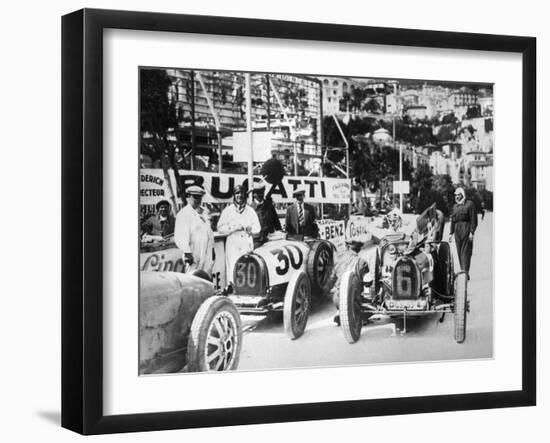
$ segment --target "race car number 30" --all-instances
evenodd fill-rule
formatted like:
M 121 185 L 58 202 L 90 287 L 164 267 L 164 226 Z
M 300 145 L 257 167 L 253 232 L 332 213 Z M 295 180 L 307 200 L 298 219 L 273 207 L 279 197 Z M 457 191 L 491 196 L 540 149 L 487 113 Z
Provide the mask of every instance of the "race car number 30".
M 271 253 L 275 256 L 279 263 L 275 270 L 278 275 L 284 275 L 288 272 L 291 267 L 297 270 L 302 266 L 303 260 L 303 255 L 301 250 L 296 246 L 292 245 L 288 245 L 283 247 L 272 250 Z

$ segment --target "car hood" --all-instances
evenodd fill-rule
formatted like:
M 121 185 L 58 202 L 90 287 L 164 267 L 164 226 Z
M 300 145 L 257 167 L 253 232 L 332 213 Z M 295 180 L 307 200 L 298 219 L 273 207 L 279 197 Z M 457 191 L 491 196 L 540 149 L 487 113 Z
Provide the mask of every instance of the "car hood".
M 154 272 L 142 271 L 140 281 L 140 327 L 156 327 L 171 321 L 180 313 L 184 312 L 192 317 L 204 300 L 214 294 L 214 285 L 206 280 L 187 274 L 175 272 Z

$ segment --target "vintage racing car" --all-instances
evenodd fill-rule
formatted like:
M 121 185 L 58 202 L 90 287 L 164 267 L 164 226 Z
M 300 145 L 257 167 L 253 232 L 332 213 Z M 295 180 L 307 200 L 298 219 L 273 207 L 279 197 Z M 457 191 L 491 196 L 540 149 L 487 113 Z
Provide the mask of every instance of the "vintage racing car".
M 242 343 L 242 329 L 241 320 L 236 308 L 228 297 L 216 295 L 214 285 L 206 279 L 208 275 L 194 275 L 177 272 L 154 272 L 142 271 L 140 275 L 139 316 L 139 374 L 146 374 L 176 372 L 180 371 L 193 372 L 234 370 L 238 367 Z
M 440 314 L 443 320 L 445 313 L 452 313 L 454 317 L 454 339 L 461 344 L 465 339 L 466 334 L 467 292 L 467 276 L 465 272 L 455 273 L 453 256 L 449 242 L 433 241 L 434 233 L 437 228 L 437 217 L 434 204 L 417 218 L 415 231 L 409 239 L 404 233 L 394 232 L 381 239 L 375 255 L 373 275 L 369 282 L 363 285 L 363 278 L 352 269 L 345 272 L 341 280 L 339 306 L 342 330 L 347 341 L 353 343 L 359 340 L 364 320 L 372 322 L 399 317 L 404 321 L 403 329 L 406 333 L 406 317 Z
M 285 332 L 293 339 L 300 337 L 305 330 L 311 305 L 311 295 L 321 297 L 327 290 L 326 286 L 333 268 L 334 258 L 334 248 L 328 241 L 315 239 L 294 240 L 285 238 L 279 234 L 280 239 L 269 241 L 253 251 L 240 257 L 235 266 L 231 298 L 241 314 L 267 314 L 274 311 L 283 311 L 283 320 Z

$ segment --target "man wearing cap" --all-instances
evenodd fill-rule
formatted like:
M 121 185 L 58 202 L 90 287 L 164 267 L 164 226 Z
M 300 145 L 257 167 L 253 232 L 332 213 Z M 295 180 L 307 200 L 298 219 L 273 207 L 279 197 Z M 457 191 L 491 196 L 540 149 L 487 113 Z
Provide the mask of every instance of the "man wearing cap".
M 254 186 L 252 191 L 253 201 L 251 205 L 256 212 L 260 225 L 260 232 L 254 240 L 254 246 L 257 247 L 261 245 L 267 241 L 268 234 L 282 230 L 281 225 L 272 201 L 270 197 L 265 198 L 265 185 L 256 183 Z
M 187 205 L 181 209 L 177 215 L 176 220 L 174 238 L 176 244 L 182 250 L 184 262 L 188 265 L 188 270 L 203 270 L 209 275 L 211 275 L 214 261 L 214 239 L 208 212 L 202 205 L 202 200 L 206 190 L 198 186 L 194 185 L 186 188 Z
M 318 238 L 319 232 L 316 221 L 316 216 L 314 207 L 305 203 L 304 204 L 305 194 L 305 190 L 302 188 L 298 188 L 292 193 L 296 201 L 286 209 L 286 231 L 288 235 L 302 235 L 314 238 Z
M 175 226 L 175 218 L 171 212 L 171 204 L 166 200 L 161 200 L 156 205 L 157 214 L 151 216 L 141 225 L 142 233 L 142 240 L 147 241 L 161 240 L 173 234 Z
M 455 191 L 455 203 L 451 216 L 449 243 L 451 242 L 454 234 L 457 252 L 459 259 L 461 270 L 466 271 L 469 277 L 470 264 L 473 247 L 474 234 L 477 226 L 477 215 L 474 203 L 470 200 L 466 200 L 465 190 L 459 186 Z
M 225 247 L 226 269 L 226 278 L 227 282 L 232 283 L 235 264 L 239 257 L 253 250 L 253 236 L 260 233 L 260 223 L 256 214 L 253 208 L 246 204 L 246 190 L 243 186 L 237 185 L 234 191 L 234 201 L 223 210 L 220 216 L 217 227 L 219 233 L 227 235 Z

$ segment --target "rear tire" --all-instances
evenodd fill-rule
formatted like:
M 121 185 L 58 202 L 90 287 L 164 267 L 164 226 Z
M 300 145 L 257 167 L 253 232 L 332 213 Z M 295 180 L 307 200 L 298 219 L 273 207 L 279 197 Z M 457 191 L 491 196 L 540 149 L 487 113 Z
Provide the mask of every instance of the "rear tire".
M 306 273 L 302 270 L 293 275 L 287 287 L 285 294 L 283 310 L 283 321 L 285 332 L 292 340 L 299 338 L 304 332 L 308 319 L 310 307 L 311 291 L 311 287 L 309 279 Z
M 307 266 L 306 264 L 307 273 L 311 280 L 311 290 L 314 295 L 322 295 L 326 288 L 327 283 L 331 274 L 334 262 L 333 251 L 332 246 L 327 242 L 323 240 L 319 240 L 311 243 L 311 248 L 307 256 Z
M 460 272 L 457 276 L 455 282 L 454 316 L 454 338 L 457 343 L 464 343 L 466 336 L 466 319 L 467 297 L 467 272 Z
M 220 371 L 234 370 L 238 367 L 242 345 L 242 325 L 239 313 L 231 300 L 224 296 L 213 296 L 205 300 L 198 310 L 192 323 L 188 341 L 187 355 L 188 361 L 188 371 L 193 372 Z
M 361 302 L 362 282 L 357 273 L 351 270 L 347 270 L 342 276 L 340 286 L 340 299 L 339 304 L 341 328 L 347 341 L 351 344 L 357 342 L 360 338 L 362 327 L 362 314 Z

